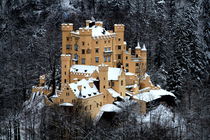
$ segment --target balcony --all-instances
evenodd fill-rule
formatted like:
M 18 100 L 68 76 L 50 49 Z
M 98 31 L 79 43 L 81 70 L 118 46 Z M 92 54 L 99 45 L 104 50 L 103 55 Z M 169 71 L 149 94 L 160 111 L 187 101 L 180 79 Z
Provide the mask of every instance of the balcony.
M 113 51 L 111 50 L 104 50 L 104 55 L 112 55 Z

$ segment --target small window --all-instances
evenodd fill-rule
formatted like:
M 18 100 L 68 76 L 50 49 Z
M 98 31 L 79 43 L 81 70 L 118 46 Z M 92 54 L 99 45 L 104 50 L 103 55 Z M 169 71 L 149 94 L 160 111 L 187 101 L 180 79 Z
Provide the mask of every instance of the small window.
M 128 65 L 130 64 L 126 63 L 126 67 L 130 66 Z
M 107 51 L 107 48 L 104 48 L 104 51 Z
M 98 63 L 99 63 L 99 57 L 95 57 L 95 62 Z
M 128 59 L 127 55 L 126 57 L 126 61 Z
M 87 70 L 84 70 L 84 72 L 87 72 Z
M 98 44 L 98 41 L 96 41 L 96 44 Z
M 106 44 L 106 41 L 103 42 Z
M 92 107 L 90 104 L 90 111 Z
M 85 42 L 82 42 L 83 47 L 85 44 Z
M 69 92 L 68 93 L 67 91 L 66 96 L 69 96 Z
M 63 73 L 66 75 L 66 72 Z
M 69 90 L 69 88 L 66 89 Z
M 85 54 L 85 49 L 82 49 L 82 54 Z
M 69 37 L 66 37 L 66 40 L 69 41 Z
M 121 59 L 121 55 L 119 53 L 118 58 L 119 59 Z
M 61 104 L 63 101 L 64 103 L 64 99 L 60 99 Z
M 104 56 L 104 62 L 107 62 L 107 58 L 108 57 Z
M 118 37 L 118 41 L 121 41 L 120 37 L 119 39 Z
M 110 51 L 111 51 L 111 47 L 108 47 L 107 50 Z
M 105 85 L 104 88 L 105 90 Z
M 66 64 L 65 67 L 66 69 Z
M 74 50 L 77 51 L 78 51 L 78 45 L 76 43 L 74 46 Z
M 95 48 L 95 53 L 99 53 L 99 48 Z
M 112 80 L 111 84 L 112 88 L 114 86 L 114 82 Z
M 65 84 L 67 82 L 65 78 L 64 81 Z
M 138 57 L 138 54 L 136 54 L 136 57 Z
M 136 66 L 139 66 L 138 62 L 137 64 L 136 62 Z
M 121 80 L 121 87 L 123 84 L 123 80 Z
M 82 58 L 82 62 L 80 63 L 85 64 L 85 58 Z
M 107 58 L 109 63 L 110 61 L 111 63 L 111 56 L 109 56 Z
M 121 46 L 118 46 L 118 50 L 121 50 Z
M 70 50 L 68 49 L 70 49 L 70 45 L 66 45 L 66 49 Z

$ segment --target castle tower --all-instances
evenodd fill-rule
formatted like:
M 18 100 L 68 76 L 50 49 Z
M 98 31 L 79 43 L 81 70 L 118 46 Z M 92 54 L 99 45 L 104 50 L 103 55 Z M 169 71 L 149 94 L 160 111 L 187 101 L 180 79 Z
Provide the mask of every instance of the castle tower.
M 138 42 L 136 47 L 135 48 L 135 54 L 137 58 L 141 56 L 141 48 L 139 42 Z
M 142 58 L 141 67 L 141 75 L 144 75 L 147 69 L 147 51 L 146 46 L 144 43 L 143 46 L 141 50 L 141 60 Z
M 104 94 L 104 103 L 105 105 L 107 98 L 107 94 L 106 96 L 107 90 L 106 90 L 108 87 L 108 66 L 104 64 L 100 64 L 102 65 L 99 65 L 99 73 L 100 87 L 100 92 Z
M 62 54 L 66 54 L 69 53 L 70 45 L 70 39 L 71 41 L 70 36 L 70 32 L 73 31 L 73 24 L 71 23 L 67 23 L 69 24 L 63 24 L 61 25 L 62 35 Z
M 122 24 L 115 24 L 114 27 L 114 32 L 116 33 L 115 42 L 114 50 L 115 50 L 114 56 L 114 60 L 116 60 L 116 61 L 117 66 L 115 67 L 117 67 L 121 68 L 120 67 L 118 64 L 122 63 L 122 54 L 126 49 L 126 45 L 124 43 L 124 36 L 125 26 Z
M 61 57 L 61 90 L 65 90 L 64 89 L 70 82 L 70 68 L 72 64 L 71 57 L 71 55 L 69 54 L 62 54 Z
M 92 61 L 91 50 L 92 52 L 91 47 L 92 47 L 91 45 L 92 41 L 91 43 L 92 39 L 92 28 L 87 27 L 85 28 L 79 28 L 79 32 L 80 36 L 79 42 L 78 46 L 79 44 L 79 49 L 78 53 L 80 57 L 79 61 L 78 59 L 79 64 L 90 65 L 92 64 L 91 59 Z M 86 23 L 87 25 L 89 24 L 87 23 Z

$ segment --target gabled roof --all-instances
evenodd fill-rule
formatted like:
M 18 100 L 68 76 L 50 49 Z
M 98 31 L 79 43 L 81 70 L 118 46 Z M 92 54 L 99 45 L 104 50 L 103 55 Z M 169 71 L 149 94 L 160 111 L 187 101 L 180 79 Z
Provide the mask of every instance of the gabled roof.
M 101 94 L 100 92 L 99 94 L 99 92 L 95 85 L 93 83 L 93 87 L 89 86 L 91 85 L 89 84 L 93 82 L 92 79 L 86 80 L 87 79 L 83 79 L 79 81 L 78 82 L 69 84 L 71 89 L 77 98 L 81 98 L 85 99 L 91 97 Z M 81 89 L 79 89 L 79 86 L 81 86 Z

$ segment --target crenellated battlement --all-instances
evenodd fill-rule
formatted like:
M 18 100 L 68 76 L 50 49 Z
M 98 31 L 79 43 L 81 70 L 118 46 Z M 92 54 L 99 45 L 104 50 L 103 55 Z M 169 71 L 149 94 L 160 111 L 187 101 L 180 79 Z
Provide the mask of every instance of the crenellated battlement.
M 71 23 L 65 23 L 61 24 L 61 30 L 65 32 L 66 30 L 66 32 L 74 30 L 73 29 L 73 24 Z
M 117 32 L 124 32 L 125 28 L 125 25 L 123 24 L 114 24 L 114 31 Z
M 82 35 L 92 36 L 92 29 L 90 28 L 79 28 L 79 33 L 82 37 Z

